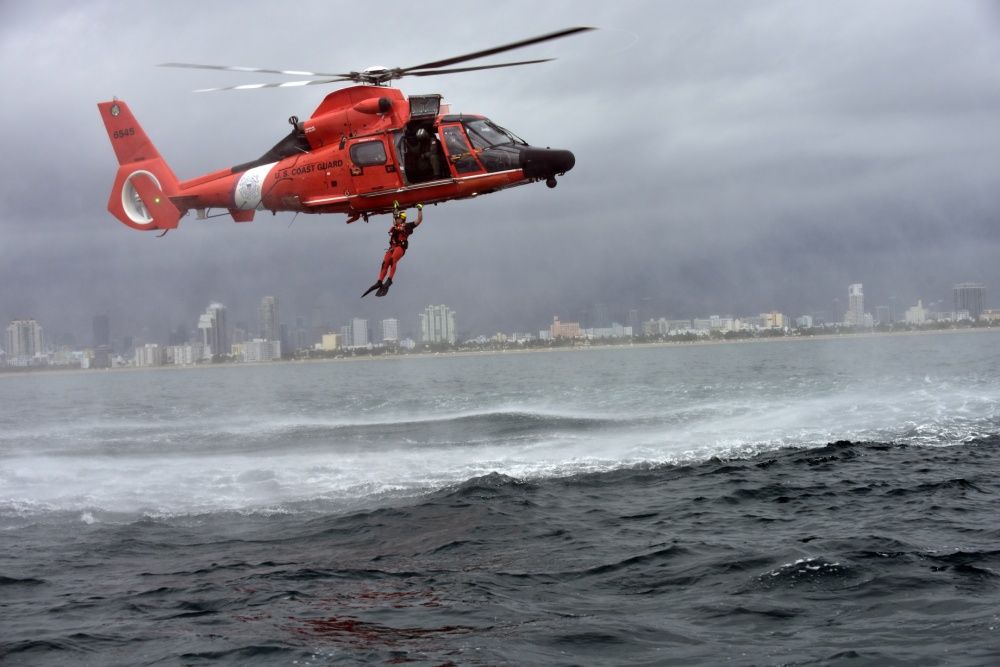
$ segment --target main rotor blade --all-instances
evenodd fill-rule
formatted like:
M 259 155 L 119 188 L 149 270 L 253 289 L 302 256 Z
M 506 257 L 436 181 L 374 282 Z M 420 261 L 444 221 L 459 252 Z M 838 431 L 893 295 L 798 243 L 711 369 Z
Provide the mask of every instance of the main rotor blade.
M 548 62 L 554 60 L 554 58 L 543 59 L 515 62 L 498 64 L 481 66 L 475 66 L 460 68 L 439 69 L 427 71 L 406 71 L 404 76 L 430 76 L 442 74 L 457 73 L 473 71 L 516 66 Z
M 233 90 L 251 90 L 269 88 L 287 88 L 334 83 L 354 80 L 350 78 L 336 78 L 334 79 L 306 80 L 274 83 L 247 84 L 224 87 L 200 89 L 192 91 L 197 93 L 206 92 L 213 92 Z
M 575 27 L 572 28 L 520 41 L 480 51 L 437 61 L 422 64 L 402 69 L 402 73 L 406 74 L 414 70 L 425 70 L 443 67 L 527 46 L 542 42 L 560 38 L 586 31 L 595 30 L 591 27 Z
M 284 75 L 301 76 L 342 77 L 350 77 L 350 74 L 340 73 L 330 73 L 314 72 L 295 70 L 279 70 L 253 67 L 233 66 L 213 65 L 186 63 L 162 63 L 157 66 L 161 67 L 216 70 L 255 73 L 278 74 Z

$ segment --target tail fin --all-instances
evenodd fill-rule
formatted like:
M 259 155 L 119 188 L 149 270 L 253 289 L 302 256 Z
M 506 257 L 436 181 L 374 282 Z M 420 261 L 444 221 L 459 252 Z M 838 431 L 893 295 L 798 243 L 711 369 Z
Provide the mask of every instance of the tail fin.
M 116 100 L 97 104 L 120 166 L 117 173 L 108 204 L 108 210 L 123 223 L 135 229 L 144 230 L 164 230 L 176 228 L 183 213 L 169 198 L 179 192 L 178 180 L 123 101 Z

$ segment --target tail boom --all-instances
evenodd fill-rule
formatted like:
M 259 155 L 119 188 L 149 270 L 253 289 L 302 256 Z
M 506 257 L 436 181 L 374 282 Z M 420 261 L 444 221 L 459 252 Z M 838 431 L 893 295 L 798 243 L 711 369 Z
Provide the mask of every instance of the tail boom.
M 175 175 L 156 149 L 125 103 L 119 99 L 108 102 L 101 102 L 98 106 L 119 165 L 107 208 L 120 221 L 133 229 L 144 230 L 166 230 L 176 228 L 180 217 L 187 211 L 175 205 L 171 198 L 179 193 L 179 185 Z

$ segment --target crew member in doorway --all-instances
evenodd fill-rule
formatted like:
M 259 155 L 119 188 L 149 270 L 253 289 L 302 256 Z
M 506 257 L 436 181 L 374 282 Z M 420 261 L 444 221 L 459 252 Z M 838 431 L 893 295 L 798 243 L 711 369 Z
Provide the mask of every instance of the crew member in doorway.
M 407 215 L 405 211 L 394 211 L 393 215 L 394 219 L 392 227 L 389 232 L 390 244 L 384 255 L 378 279 L 361 297 L 365 297 L 374 290 L 377 297 L 385 296 L 392 284 L 398 262 L 404 255 L 408 247 L 408 238 L 423 221 L 422 204 L 417 204 L 418 215 L 415 222 L 407 222 Z

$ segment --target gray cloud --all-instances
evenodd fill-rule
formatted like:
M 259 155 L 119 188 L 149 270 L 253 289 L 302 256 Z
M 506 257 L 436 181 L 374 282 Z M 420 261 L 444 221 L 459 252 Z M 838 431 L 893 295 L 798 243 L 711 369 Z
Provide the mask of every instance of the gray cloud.
M 284 321 L 315 313 L 336 326 L 354 316 L 399 316 L 407 324 L 428 303 L 448 303 L 459 311 L 461 328 L 473 332 L 540 327 L 554 314 L 572 318 L 598 301 L 656 316 L 825 309 L 857 279 L 872 299 L 941 300 L 955 281 L 980 280 L 1000 291 L 1000 205 L 1000 18 L 990 3 L 883 2 L 838 3 L 504 3 L 503 8 L 447 3 L 389 3 L 384 21 L 359 21 L 351 5 L 340 3 L 228 3 L 185 10 L 120 3 L 5 7 L 0 34 L 0 78 L 7 102 L 0 109 L 4 157 L 0 168 L 0 318 L 39 316 L 50 330 L 87 334 L 93 313 L 110 310 L 120 326 L 157 338 L 181 321 L 189 324 L 211 299 L 223 300 L 241 320 L 263 293 L 279 295 Z M 601 31 L 533 48 L 524 56 L 560 58 L 539 67 L 402 82 L 406 92 L 443 92 L 455 109 L 486 114 L 537 144 L 571 148 L 578 164 L 553 192 L 539 185 L 429 208 L 389 299 L 359 302 L 357 296 L 373 279 L 385 241 L 385 222 L 345 226 L 340 216 L 261 215 L 249 225 L 186 219 L 162 240 L 126 229 L 104 211 L 116 167 L 95 104 L 116 94 L 126 100 L 175 172 L 185 178 L 257 157 L 286 132 L 288 115 L 308 116 L 325 94 L 319 89 L 192 95 L 191 88 L 255 80 L 247 75 L 155 69 L 158 62 L 185 61 L 325 69 L 414 64 L 576 24 L 597 25 Z

